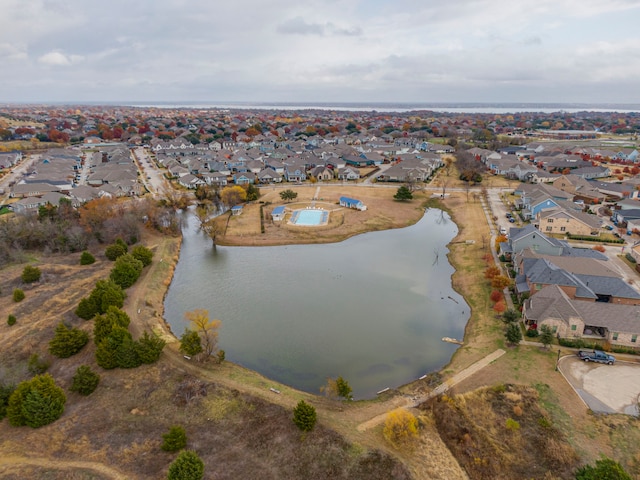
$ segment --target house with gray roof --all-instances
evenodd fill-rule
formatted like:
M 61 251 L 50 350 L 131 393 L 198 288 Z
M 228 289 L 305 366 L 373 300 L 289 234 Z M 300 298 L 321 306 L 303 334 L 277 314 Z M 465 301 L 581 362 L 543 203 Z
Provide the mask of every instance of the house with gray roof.
M 616 276 L 606 276 L 584 273 L 573 273 L 561 268 L 548 258 L 523 258 L 518 266 L 518 275 L 516 281 L 517 294 L 527 293 L 532 296 L 546 286 L 551 285 L 558 285 L 571 299 L 576 299 L 617 304 L 640 305 L 640 294 L 620 278 Z
M 560 287 L 556 285 L 551 285 L 543 288 L 535 295 L 526 300 L 523 305 L 523 314 L 524 322 L 531 328 L 540 328 L 544 325 L 549 326 L 554 334 L 560 338 L 605 340 L 614 345 L 620 345 L 634 347 L 638 345 L 638 337 L 640 333 L 640 308 L 636 305 L 612 304 L 574 300 Z

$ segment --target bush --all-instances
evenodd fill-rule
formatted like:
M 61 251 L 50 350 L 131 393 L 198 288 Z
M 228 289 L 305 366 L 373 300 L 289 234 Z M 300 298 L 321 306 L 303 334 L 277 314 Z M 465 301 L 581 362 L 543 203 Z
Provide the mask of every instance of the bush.
M 13 292 L 13 301 L 17 303 L 21 301 L 25 298 L 25 294 L 23 290 L 16 288 Z
M 7 408 L 7 416 L 12 426 L 21 426 L 25 425 L 36 428 L 49 424 L 56 420 L 63 414 L 66 397 L 63 390 L 55 384 L 54 378 L 47 374 L 36 376 L 30 380 L 21 382 L 10 396 Z
M 204 464 L 196 452 L 184 449 L 172 463 L 169 468 L 167 479 L 170 480 L 202 480 L 204 473 Z
M 89 341 L 89 337 L 88 333 L 77 328 L 69 328 L 61 322 L 56 328 L 54 337 L 49 343 L 49 352 L 53 355 L 59 358 L 67 358 L 72 356 L 79 352 Z
M 11 326 L 15 325 L 16 321 L 17 321 L 15 316 L 11 314 L 8 315 L 7 323 L 10 327 Z
M 83 298 L 75 312 L 80 318 L 87 320 L 92 318 L 97 314 L 102 314 L 106 312 L 110 306 L 114 306 L 119 309 L 123 306 L 126 295 L 122 288 L 111 280 L 99 280 L 87 299 Z
M 307 432 L 312 430 L 317 420 L 316 411 L 314 407 L 308 404 L 302 400 L 300 400 L 297 405 L 294 409 L 293 414 L 293 420 L 300 430 Z
M 142 245 L 137 245 L 131 250 L 131 255 L 142 263 L 144 268 L 152 263 L 153 253 L 150 249 Z
M 11 385 L 7 385 L 0 383 L 0 421 L 5 418 L 7 412 L 7 408 L 10 396 L 15 390 L 15 386 Z
M 143 268 L 143 263 L 130 254 L 126 254 L 119 257 L 115 262 L 115 264 L 110 274 L 110 279 L 123 289 L 129 288 L 131 286 L 138 280 Z
M 105 255 L 109 260 L 114 261 L 128 252 L 128 248 L 125 242 L 124 243 L 121 239 L 117 239 L 116 242 L 106 247 L 105 251 Z
M 609 458 L 605 457 L 596 461 L 595 466 L 587 465 L 578 470 L 575 475 L 575 480 L 632 480 L 632 477 L 624 471 L 623 467 L 617 462 Z
M 36 375 L 38 374 L 42 374 L 48 370 L 49 366 L 49 361 L 40 359 L 38 354 L 34 353 L 29 357 L 28 364 L 28 371 L 32 374 Z
M 81 255 L 80 260 L 80 264 L 83 265 L 89 265 L 95 263 L 95 258 L 92 254 L 87 251 L 83 251 Z
M 27 265 L 23 270 L 21 278 L 24 283 L 33 283 L 40 280 L 41 276 L 41 270 L 37 267 Z
M 635 264 L 636 264 L 636 260 L 631 253 L 626 253 L 625 257 L 630 263 Z
M 146 330 L 142 336 L 135 343 L 136 352 L 139 359 L 142 364 L 150 364 L 154 363 L 158 360 L 166 342 L 154 334 L 149 334 Z
M 539 333 L 537 329 L 527 329 L 525 333 L 526 336 L 532 338 L 538 337 L 539 335 Z
M 386 417 L 383 432 L 383 434 L 386 440 L 393 444 L 407 441 L 418 436 L 418 422 L 415 416 L 407 410 L 403 408 L 398 408 L 388 413 Z
M 519 324 L 515 323 L 508 324 L 505 334 L 505 337 L 509 343 L 514 345 L 518 345 L 522 339 L 522 332 L 520 328 Z
M 172 426 L 168 433 L 162 435 L 163 441 L 161 448 L 162 450 L 170 452 L 176 452 L 185 448 L 187 444 L 187 440 L 186 433 L 185 429 L 181 426 Z
M 520 423 L 512 418 L 508 418 L 506 421 L 505 426 L 507 430 L 514 431 L 518 431 L 520 428 Z
M 72 381 L 72 385 L 70 390 L 86 396 L 91 394 L 98 386 L 100 379 L 100 375 L 93 371 L 91 369 L 88 365 L 82 365 L 77 369 Z

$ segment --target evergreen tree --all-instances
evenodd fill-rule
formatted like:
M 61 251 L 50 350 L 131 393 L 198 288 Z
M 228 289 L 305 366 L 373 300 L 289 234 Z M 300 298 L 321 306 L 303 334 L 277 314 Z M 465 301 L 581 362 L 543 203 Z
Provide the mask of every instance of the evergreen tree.
M 551 328 L 547 325 L 542 325 L 540 329 L 540 340 L 547 349 L 551 344 L 552 343 L 554 338 L 554 334 Z
M 165 341 L 154 334 L 149 334 L 146 330 L 141 337 L 135 342 L 135 347 L 137 355 L 141 363 L 146 364 L 151 364 L 157 362 L 166 343 Z
M 297 405 L 294 409 L 293 414 L 293 420 L 300 430 L 307 432 L 312 430 L 315 425 L 317 419 L 316 415 L 316 411 L 314 407 L 308 404 L 302 400 L 300 400 Z
M 203 352 L 203 349 L 200 336 L 197 331 L 186 328 L 180 339 L 180 351 L 185 354 L 189 356 L 193 356 Z
M 7 408 L 11 394 L 15 391 L 15 386 L 11 385 L 5 385 L 0 382 L 0 420 L 4 419 L 7 413 Z
M 41 276 L 41 270 L 37 267 L 32 266 L 28 265 L 24 267 L 21 278 L 24 283 L 33 283 L 40 280 Z
M 575 480 L 632 480 L 632 478 L 623 468 L 619 463 L 609 458 L 605 457 L 595 462 L 595 466 L 587 465 L 578 470 L 575 475 Z
M 49 424 L 56 420 L 63 414 L 66 397 L 63 390 L 55 384 L 54 378 L 47 374 L 36 376 L 30 380 L 21 382 L 10 397 L 7 412 L 10 424 L 14 426 L 20 426 L 25 425 L 35 428 Z
M 81 299 L 78 306 L 75 311 L 75 314 L 79 317 L 85 320 L 89 320 L 93 318 L 98 312 L 98 307 L 95 302 L 91 297 L 86 297 Z
M 127 244 L 120 239 L 117 239 L 116 242 L 106 247 L 105 251 L 105 255 L 109 260 L 114 261 L 118 258 L 127 253 L 128 249 Z
M 137 245 L 131 250 L 131 255 L 142 263 L 144 268 L 152 263 L 153 253 L 150 249 L 142 245 Z
M 188 450 L 183 450 L 170 466 L 167 478 L 169 480 L 202 480 L 204 473 L 204 464 L 196 452 Z
M 518 345 L 522 339 L 522 332 L 518 323 L 509 323 L 505 335 L 508 342 L 514 345 Z
M 67 358 L 79 352 L 89 340 L 89 336 L 87 332 L 81 330 L 76 328 L 69 328 L 61 322 L 56 328 L 53 339 L 49 343 L 49 351 L 51 354 L 60 358 Z
M 402 201 L 409 200 L 413 199 L 413 195 L 409 188 L 403 185 L 404 186 L 399 187 L 395 195 L 394 194 L 394 199 Z
M 100 379 L 100 375 L 93 371 L 91 369 L 88 365 L 82 365 L 77 369 L 72 381 L 72 385 L 70 390 L 74 391 L 86 396 L 91 394 L 98 386 Z
M 143 269 L 143 263 L 130 254 L 126 254 L 119 257 L 115 262 L 115 264 L 110 274 L 110 279 L 123 289 L 129 288 L 131 286 L 137 281 Z
M 187 438 L 185 429 L 181 426 L 172 426 L 168 433 L 162 435 L 163 441 L 161 448 L 165 451 L 172 452 L 176 452 L 185 448 L 187 444 Z
M 80 258 L 80 264 L 83 265 L 89 265 L 95 263 L 95 258 L 91 253 L 87 251 L 83 251 Z
M 352 400 L 352 389 L 347 381 L 340 376 L 336 380 L 336 384 L 337 392 L 338 396 L 348 400 Z

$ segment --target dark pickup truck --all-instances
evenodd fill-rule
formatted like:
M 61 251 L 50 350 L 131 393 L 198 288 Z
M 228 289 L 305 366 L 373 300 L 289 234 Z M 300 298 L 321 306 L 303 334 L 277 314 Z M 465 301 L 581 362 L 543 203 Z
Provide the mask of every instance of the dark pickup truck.
M 588 351 L 579 350 L 576 355 L 581 359 L 586 362 L 590 361 L 600 363 L 605 363 L 611 365 L 615 362 L 615 357 L 604 352 L 598 350 Z

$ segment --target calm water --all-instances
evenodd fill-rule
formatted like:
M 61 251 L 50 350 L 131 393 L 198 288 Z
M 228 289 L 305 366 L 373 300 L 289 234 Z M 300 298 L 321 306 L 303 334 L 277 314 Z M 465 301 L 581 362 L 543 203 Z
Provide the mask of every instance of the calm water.
M 218 247 L 214 250 L 208 237 L 197 231 L 193 217 L 187 216 L 180 259 L 165 302 L 166 317 L 176 335 L 180 336 L 187 325 L 183 313 L 198 308 L 209 309 L 210 317 L 222 320 L 219 343 L 229 359 L 286 384 L 314 393 L 331 377 L 343 376 L 353 386 L 355 398 L 369 398 L 382 388 L 399 386 L 447 364 L 457 346 L 440 341 L 443 336 L 461 338 L 470 312 L 463 298 L 451 289 L 452 266 L 448 263 L 446 246 L 457 233 L 457 227 L 443 211 L 430 209 L 416 225 L 407 228 L 364 234 L 336 244 L 265 247 Z

